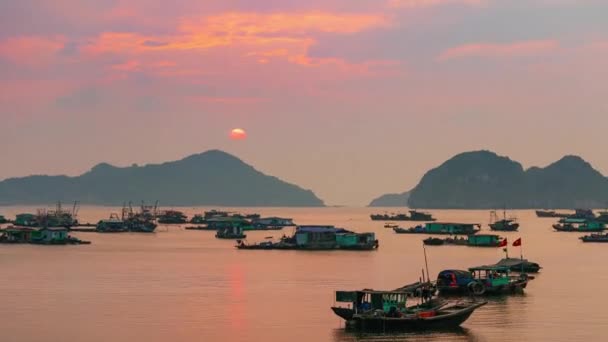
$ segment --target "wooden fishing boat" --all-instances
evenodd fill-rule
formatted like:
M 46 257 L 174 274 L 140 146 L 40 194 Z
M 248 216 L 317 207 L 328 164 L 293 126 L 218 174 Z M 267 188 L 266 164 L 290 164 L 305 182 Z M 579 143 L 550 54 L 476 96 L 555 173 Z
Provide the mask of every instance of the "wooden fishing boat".
M 590 234 L 592 235 L 588 235 L 580 237 L 580 239 L 584 242 L 606 243 L 608 243 L 608 234 Z
M 559 223 L 553 225 L 553 229 L 560 232 L 600 232 L 606 229 L 605 223 L 593 220 L 581 219 L 577 219 L 567 218 L 559 221 Z
M 437 287 L 440 293 L 446 295 L 468 295 L 472 294 L 478 296 L 496 294 L 507 294 L 522 293 L 526 287 L 530 279 L 526 274 L 522 274 L 515 276 L 510 276 L 510 267 L 495 265 L 471 267 L 468 271 L 460 270 L 445 270 L 439 273 L 437 280 Z
M 449 237 L 443 239 L 430 237 L 422 241 L 426 245 L 447 245 L 458 246 L 481 247 L 502 247 L 504 239 L 497 235 L 489 234 L 477 234 L 475 235 L 470 235 L 466 238 L 462 237 Z
M 496 231 L 517 231 L 520 225 L 519 224 L 514 217 L 507 219 L 506 210 L 503 210 L 503 218 L 499 219 L 496 211 L 490 211 L 490 222 L 489 226 L 491 230 Z
M 561 213 L 551 210 L 536 210 L 536 216 L 540 218 L 566 218 L 572 214 Z
M 220 239 L 245 239 L 247 235 L 243 233 L 243 229 L 239 226 L 232 226 L 234 227 L 229 227 L 218 230 L 215 236 Z
M 407 228 L 393 228 L 394 232 L 400 234 L 421 234 L 454 235 L 471 235 L 475 234 L 480 231 L 480 224 L 462 223 L 438 222 L 431 222 L 424 225 L 425 226 L 420 225 L 415 227 Z
M 335 306 L 331 308 L 334 313 L 346 321 L 347 328 L 366 331 L 413 331 L 450 329 L 459 327 L 463 322 L 467 320 L 474 311 L 488 302 L 482 301 L 446 301 L 434 297 L 435 289 L 433 283 L 421 283 L 391 291 L 377 291 L 366 289 L 358 291 L 336 291 L 335 297 L 337 302 L 350 304 L 347 308 Z
M 538 263 L 532 262 L 522 258 L 511 258 L 507 257 L 502 259 L 496 263 L 497 266 L 501 266 L 508 267 L 510 271 L 514 272 L 529 273 L 538 273 L 542 267 Z
M 427 222 L 437 220 L 429 213 L 422 212 L 415 210 L 410 210 L 409 214 L 374 214 L 370 215 L 371 220 L 376 221 L 420 221 Z
M 283 236 L 279 242 L 266 241 L 256 244 L 248 244 L 243 241 L 237 241 L 236 249 L 278 249 L 283 250 L 287 249 L 302 250 L 350 250 L 369 251 L 377 249 L 379 245 L 374 233 L 357 233 L 332 226 L 298 226 L 293 236 Z

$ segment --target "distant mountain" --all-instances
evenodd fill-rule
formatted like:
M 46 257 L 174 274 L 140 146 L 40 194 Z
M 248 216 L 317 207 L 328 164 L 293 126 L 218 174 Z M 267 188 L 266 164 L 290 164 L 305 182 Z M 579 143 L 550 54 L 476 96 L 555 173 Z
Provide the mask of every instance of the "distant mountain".
M 33 204 L 52 203 L 58 201 L 78 201 L 82 203 L 96 204 L 119 205 L 126 201 L 142 201 L 151 202 L 159 200 L 162 205 L 206 205 L 229 206 L 324 206 L 323 202 L 311 191 L 263 174 L 234 156 L 218 150 L 212 150 L 176 161 L 153 165 L 124 167 L 117 167 L 104 163 L 98 165 L 85 174 L 76 177 L 58 176 L 35 176 L 8 179 L 0 182 L 0 204 Z
M 411 191 L 408 203 L 411 208 L 442 208 L 485 209 L 506 207 L 511 208 L 601 208 L 608 206 L 608 179 L 598 172 L 587 162 L 576 156 L 568 156 L 544 168 L 534 167 L 526 170 L 517 162 L 489 151 L 477 151 L 458 154 L 438 167 L 427 172 L 417 186 Z
M 399 194 L 389 194 L 383 195 L 371 201 L 368 207 L 407 207 L 410 194 L 410 191 Z

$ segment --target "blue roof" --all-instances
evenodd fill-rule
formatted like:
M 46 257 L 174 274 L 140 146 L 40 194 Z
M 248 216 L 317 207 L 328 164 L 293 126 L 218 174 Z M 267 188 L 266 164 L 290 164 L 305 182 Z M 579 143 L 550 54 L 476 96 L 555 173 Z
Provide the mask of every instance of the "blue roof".
M 342 228 L 337 228 L 333 226 L 324 226 L 314 225 L 310 225 L 308 226 L 298 226 L 296 232 L 296 233 L 300 232 L 309 233 L 325 233 L 329 232 L 334 233 L 339 233 L 348 232 L 348 231 Z

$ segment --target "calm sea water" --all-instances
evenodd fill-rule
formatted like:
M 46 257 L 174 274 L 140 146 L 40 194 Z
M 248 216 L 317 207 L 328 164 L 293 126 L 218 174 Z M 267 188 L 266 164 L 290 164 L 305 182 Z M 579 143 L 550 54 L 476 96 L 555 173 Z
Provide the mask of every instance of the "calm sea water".
M 608 268 L 605 264 L 608 253 L 608 244 L 583 244 L 576 233 L 558 233 L 551 230 L 552 219 L 539 219 L 530 211 L 516 211 L 522 225 L 520 232 L 500 234 L 512 241 L 522 236 L 525 257 L 540 263 L 544 268 L 523 295 L 496 299 L 473 314 L 460 331 L 450 333 L 358 336 L 344 331 L 342 322 L 329 310 L 333 303 L 333 291 L 340 289 L 392 289 L 419 279 L 424 262 L 420 235 L 398 235 L 383 227 L 384 222 L 369 221 L 369 213 L 384 211 L 365 208 L 322 208 L 318 209 L 240 208 L 238 211 L 292 217 L 298 224 L 330 224 L 358 231 L 375 231 L 380 241 L 380 250 L 372 252 L 351 252 L 247 251 L 235 250 L 233 241 L 214 239 L 214 232 L 188 231 L 179 226 L 160 226 L 154 234 L 113 234 L 75 233 L 80 238 L 92 241 L 92 245 L 60 246 L 0 245 L 2 342 L 50 341 L 129 342 L 135 341 L 353 341 L 366 340 L 399 341 L 605 341 L 608 334 L 608 298 L 605 289 L 608 284 Z M 499 249 L 447 247 L 427 247 L 431 276 L 446 268 L 464 268 L 498 261 L 505 254 Z M 440 220 L 484 223 L 486 231 L 489 213 L 485 211 L 432 211 Z M 119 208 L 82 207 L 79 216 L 80 222 L 95 222 Z M 248 232 L 248 242 L 260 241 L 269 236 L 280 236 L 284 232 Z M 0 207 L 0 213 L 8 216 L 34 210 L 26 207 Z M 206 208 L 179 208 L 191 215 L 202 212 Z M 511 247 L 510 254 L 519 255 L 519 249 Z

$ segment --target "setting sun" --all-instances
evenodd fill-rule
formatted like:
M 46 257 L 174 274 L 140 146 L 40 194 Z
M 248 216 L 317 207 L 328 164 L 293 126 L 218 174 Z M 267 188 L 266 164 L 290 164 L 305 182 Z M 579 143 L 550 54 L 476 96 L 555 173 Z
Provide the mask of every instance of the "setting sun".
M 230 138 L 233 140 L 243 140 L 247 137 L 247 133 L 243 129 L 239 128 L 234 128 L 230 133 Z

